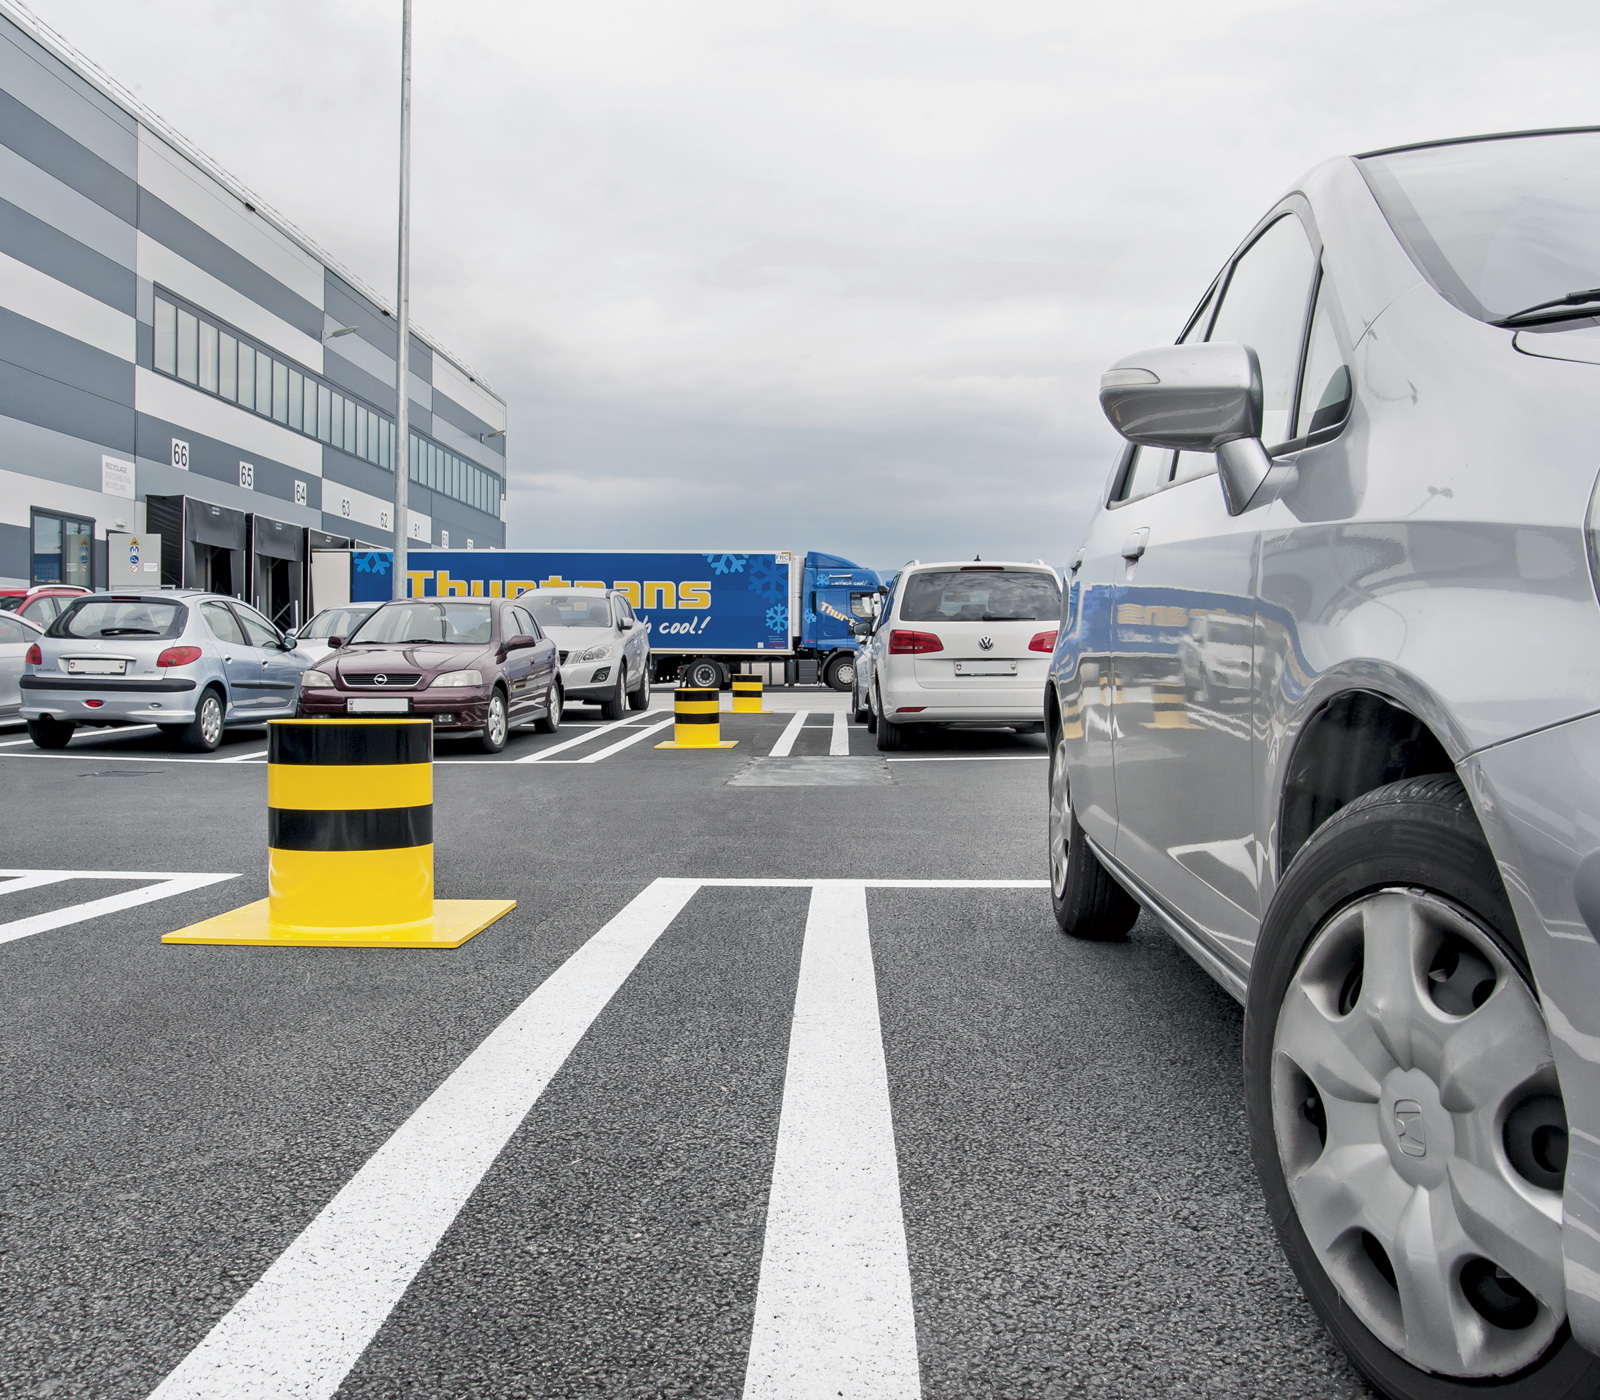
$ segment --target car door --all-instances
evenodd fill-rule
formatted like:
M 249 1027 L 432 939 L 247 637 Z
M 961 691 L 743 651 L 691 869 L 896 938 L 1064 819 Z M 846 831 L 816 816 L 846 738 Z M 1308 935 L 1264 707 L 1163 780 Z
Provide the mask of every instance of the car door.
M 1240 971 L 1247 969 L 1259 918 L 1263 854 L 1258 842 L 1254 798 L 1254 645 L 1261 509 L 1229 516 L 1213 457 L 1140 448 L 1133 454 L 1120 491 L 1120 575 L 1114 591 L 1114 761 L 1118 827 L 1115 856 L 1148 890 L 1184 916 Z M 1185 337 L 1247 344 L 1260 359 L 1263 388 L 1263 438 L 1269 449 L 1291 438 L 1290 417 L 1318 256 L 1306 226 L 1291 207 L 1268 219 L 1231 265 L 1214 312 L 1208 304 Z
M 627 600 L 620 595 L 613 595 L 613 603 L 616 613 L 623 654 L 626 662 L 629 689 L 635 688 L 642 672 L 646 670 L 648 662 L 647 641 L 644 629 L 638 626 Z
M 230 713 L 242 717 L 262 713 L 266 692 L 262 687 L 261 658 L 249 643 L 241 623 L 227 604 L 217 599 L 207 599 L 200 604 L 199 611 L 221 655 L 229 693 L 228 698 Z
M 519 606 L 520 621 L 527 634 L 537 639 L 539 645 L 530 651 L 532 666 L 529 679 L 529 688 L 534 706 L 542 708 L 555 680 L 559 665 L 558 651 L 555 645 L 543 632 L 540 626 L 527 609 Z
M 292 649 L 286 649 L 281 634 L 263 615 L 237 600 L 232 607 L 245 631 L 246 639 L 259 664 L 257 684 L 261 698 L 261 712 L 289 716 L 296 709 L 302 664 Z
M 23 670 L 27 649 L 40 634 L 12 615 L 0 611 L 0 717 L 15 715 L 20 709 L 19 678 Z

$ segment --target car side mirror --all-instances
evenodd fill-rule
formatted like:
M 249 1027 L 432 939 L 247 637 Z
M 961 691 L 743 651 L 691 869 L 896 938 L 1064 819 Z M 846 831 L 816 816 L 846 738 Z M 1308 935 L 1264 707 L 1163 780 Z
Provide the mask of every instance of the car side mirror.
M 634 625 L 633 620 L 625 617 L 619 620 L 619 630 L 624 631 L 631 630 Z
M 1127 441 L 1152 448 L 1216 454 L 1227 511 L 1235 517 L 1247 509 L 1274 466 L 1261 441 L 1263 393 L 1259 359 L 1252 348 L 1232 342 L 1160 347 L 1123 358 L 1104 373 L 1099 394 L 1102 409 L 1111 424 Z
M 871 623 L 865 620 L 858 620 L 852 623 L 851 631 L 855 637 L 866 637 L 871 635 L 873 629 Z
M 348 639 L 342 636 L 335 635 L 327 638 L 327 644 L 330 649 L 339 649 L 345 646 Z
M 525 634 L 520 634 L 509 639 L 504 643 L 503 649 L 507 651 L 530 648 L 538 645 L 538 638 Z

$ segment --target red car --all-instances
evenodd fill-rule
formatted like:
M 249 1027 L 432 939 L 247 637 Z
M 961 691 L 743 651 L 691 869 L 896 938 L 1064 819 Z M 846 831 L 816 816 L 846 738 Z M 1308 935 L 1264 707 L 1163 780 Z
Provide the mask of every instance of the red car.
M 26 588 L 0 588 L 0 609 L 24 617 L 41 628 L 47 627 L 66 607 L 71 599 L 92 591 L 80 586 L 64 584 L 44 584 Z
M 357 714 L 403 714 L 432 718 L 437 733 L 478 737 L 487 753 L 503 750 L 510 728 L 531 722 L 540 732 L 553 733 L 560 725 L 563 701 L 555 644 L 546 637 L 525 607 L 510 599 L 446 599 L 393 601 L 376 609 L 349 638 L 329 637 L 332 652 L 303 674 L 298 713 L 306 717 Z

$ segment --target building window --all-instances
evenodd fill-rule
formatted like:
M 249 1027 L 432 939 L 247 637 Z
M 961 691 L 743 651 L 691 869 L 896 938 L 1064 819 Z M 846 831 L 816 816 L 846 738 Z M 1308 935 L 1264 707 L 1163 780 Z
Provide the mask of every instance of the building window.
M 33 546 L 32 550 L 31 583 L 36 584 L 62 583 L 92 588 L 94 521 L 37 511 L 32 514 Z
M 255 406 L 255 352 L 251 346 L 240 343 L 238 351 L 238 403 L 241 407 L 253 410 Z
M 232 402 L 237 400 L 238 344 L 234 337 L 224 332 L 219 334 L 219 396 Z
M 218 392 L 218 329 L 209 323 L 201 322 L 199 326 L 199 387 L 213 393 Z
M 177 315 L 177 374 L 180 379 L 191 384 L 197 383 L 198 367 L 198 322 L 195 316 L 180 308 Z
M 176 375 L 176 307 L 172 303 L 157 299 L 155 306 L 154 349 L 154 361 L 156 369 L 169 375 Z
M 289 370 L 286 365 L 277 361 L 272 361 L 272 417 L 281 424 L 288 424 Z

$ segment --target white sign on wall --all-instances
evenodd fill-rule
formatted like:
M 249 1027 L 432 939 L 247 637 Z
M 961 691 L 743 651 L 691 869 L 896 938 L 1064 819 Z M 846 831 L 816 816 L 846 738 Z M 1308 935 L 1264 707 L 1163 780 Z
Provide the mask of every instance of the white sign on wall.
M 253 464 L 241 460 L 239 464 L 239 483 L 241 488 L 253 490 L 254 486 L 254 469 Z
M 189 443 L 185 441 L 174 438 L 171 441 L 171 463 L 174 468 L 189 470 Z
M 296 480 L 294 484 L 294 502 L 298 507 L 307 505 L 308 498 L 307 483 L 302 480 Z
M 125 498 L 130 500 L 135 499 L 135 466 L 133 462 L 102 454 L 101 461 L 101 490 L 103 494 Z

